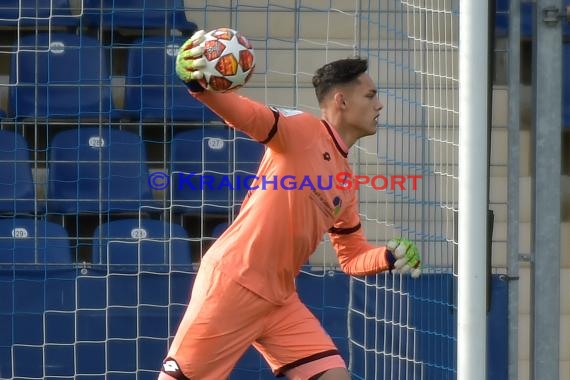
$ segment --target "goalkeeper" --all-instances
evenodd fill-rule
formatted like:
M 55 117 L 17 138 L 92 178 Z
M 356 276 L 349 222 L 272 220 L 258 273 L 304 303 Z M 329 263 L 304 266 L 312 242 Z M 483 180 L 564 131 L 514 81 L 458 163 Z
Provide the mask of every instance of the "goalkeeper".
M 298 380 L 350 379 L 344 362 L 332 340 L 309 310 L 301 301 L 295 288 L 295 277 L 328 232 L 343 271 L 350 275 L 362 276 L 390 270 L 397 273 L 411 273 L 415 278 L 421 274 L 420 258 L 417 248 L 411 241 L 400 238 L 391 239 L 386 246 L 374 246 L 368 243 L 360 222 L 357 196 L 354 186 L 324 190 L 305 186 L 302 190 L 264 189 L 249 191 L 236 219 L 204 255 L 196 277 L 188 307 L 163 363 L 159 379 L 219 380 L 228 378 L 233 367 L 250 345 L 254 346 L 268 363 L 275 375 Z M 349 149 L 359 138 L 375 134 L 379 115 L 382 108 L 375 85 L 367 72 L 367 61 L 359 58 L 349 58 L 328 63 L 315 72 L 313 83 L 322 114 L 320 118 L 305 112 L 272 108 L 232 92 L 220 93 L 204 90 L 198 81 L 202 78 L 203 50 L 199 45 L 205 32 L 199 31 L 182 46 L 177 57 L 176 73 L 188 86 L 190 94 L 214 111 L 231 127 L 241 130 L 267 147 L 256 178 L 280 178 L 286 175 L 301 178 L 310 177 L 315 184 L 318 176 L 329 177 L 341 172 L 353 173 L 347 158 Z

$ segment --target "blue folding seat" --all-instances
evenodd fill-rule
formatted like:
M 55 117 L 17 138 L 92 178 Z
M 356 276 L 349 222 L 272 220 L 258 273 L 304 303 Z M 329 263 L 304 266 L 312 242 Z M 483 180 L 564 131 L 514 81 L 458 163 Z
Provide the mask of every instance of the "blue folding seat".
M 38 119 L 91 119 L 99 121 L 117 117 L 112 102 L 110 72 L 106 54 L 99 41 L 89 36 L 58 32 L 43 32 L 22 36 L 15 45 L 11 60 L 10 75 L 9 106 L 10 116 L 19 119 L 31 118 Z
M 72 264 L 72 259 L 69 238 L 67 232 L 61 225 L 40 219 L 17 217 L 19 218 L 0 219 L 0 263 L 23 264 Z
M 153 212 L 153 207 L 157 206 L 148 182 L 148 173 L 146 148 L 140 136 L 135 133 L 110 127 L 81 127 L 62 131 L 55 135 L 48 147 L 48 163 L 49 167 L 47 197 L 48 211 L 65 214 L 111 212 L 122 213 Z
M 2 365 L 12 369 L 14 378 L 28 377 L 73 376 L 73 356 L 75 308 L 75 278 L 76 274 L 68 234 L 62 226 L 42 219 L 26 218 L 0 219 L 0 320 L 6 328 L 0 329 L 0 355 L 4 355 L 6 346 L 14 346 L 10 356 L 2 356 Z M 6 369 L 0 369 L 4 374 Z
M 191 266 L 190 247 L 187 234 L 183 227 L 175 223 L 170 223 L 154 219 L 136 218 L 126 218 L 112 221 L 99 225 L 93 234 L 93 253 L 92 262 L 96 265 L 107 265 L 109 270 L 115 267 L 119 270 L 138 271 L 143 269 L 155 272 L 167 272 L 173 268 L 180 268 L 188 270 Z
M 30 160 L 30 153 L 28 145 L 24 138 L 20 135 L 14 132 L 4 130 L 0 130 L 0 172 L 2 175 L 0 178 L 0 213 L 18 214 L 19 213 L 30 213 L 34 212 L 35 189 Z
M 71 27 L 79 25 L 79 17 L 72 14 L 69 0 L 3 0 L 0 4 L 0 26 L 24 27 L 53 26 Z
M 108 30 L 116 31 L 122 29 L 135 29 L 139 32 L 143 33 L 150 30 L 156 30 L 169 31 L 173 29 L 184 31 L 189 35 L 197 29 L 196 24 L 187 20 L 185 12 L 183 0 L 84 0 L 84 17 L 86 24 Z
M 185 39 L 178 37 L 143 37 L 135 41 L 129 48 L 126 78 L 125 100 L 124 105 L 125 116 L 130 119 L 145 121 L 196 121 L 200 122 L 219 121 L 218 117 L 210 110 L 190 95 L 186 87 L 175 74 L 175 62 L 179 47 L 184 43 Z
M 245 146 L 247 138 L 242 134 L 226 127 L 204 127 L 185 130 L 175 135 L 171 144 L 171 183 L 172 205 L 175 212 L 185 214 L 199 214 L 203 212 L 211 214 L 226 214 L 240 205 L 251 181 L 247 181 L 247 174 L 251 168 L 251 163 L 260 161 L 263 148 L 262 144 L 251 142 L 250 149 L 240 148 Z M 242 160 L 236 153 L 248 156 Z M 241 168 L 239 164 L 244 164 L 246 170 Z M 236 152 L 236 141 L 238 148 Z
M 107 328 L 108 352 L 108 371 L 154 371 L 166 352 L 168 338 L 170 335 L 169 312 L 172 301 L 172 275 L 176 272 L 184 272 L 188 273 L 192 271 L 190 244 L 186 231 L 180 225 L 157 220 L 133 218 L 112 221 L 98 226 L 93 235 L 93 265 L 101 265 L 105 269 L 108 306 Z M 187 295 L 190 288 L 189 284 L 183 290 Z M 136 362 L 141 363 L 141 367 L 136 368 Z

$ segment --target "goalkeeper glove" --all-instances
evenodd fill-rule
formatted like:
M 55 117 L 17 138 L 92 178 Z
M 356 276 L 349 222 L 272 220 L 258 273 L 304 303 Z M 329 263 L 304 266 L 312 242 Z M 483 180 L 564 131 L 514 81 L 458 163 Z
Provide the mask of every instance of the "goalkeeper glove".
M 204 90 L 204 87 L 200 85 L 199 81 L 204 77 L 204 73 L 200 70 L 205 67 L 206 62 L 203 56 L 204 51 L 204 47 L 200 45 L 204 40 L 205 30 L 199 30 L 192 35 L 180 48 L 176 60 L 176 71 L 177 75 L 187 86 L 192 92 L 199 92 Z
M 421 258 L 416 245 L 410 240 L 402 238 L 396 238 L 390 240 L 387 244 L 387 249 L 388 259 L 391 265 L 391 269 L 397 273 L 403 274 L 411 272 L 411 277 L 416 278 L 421 275 Z

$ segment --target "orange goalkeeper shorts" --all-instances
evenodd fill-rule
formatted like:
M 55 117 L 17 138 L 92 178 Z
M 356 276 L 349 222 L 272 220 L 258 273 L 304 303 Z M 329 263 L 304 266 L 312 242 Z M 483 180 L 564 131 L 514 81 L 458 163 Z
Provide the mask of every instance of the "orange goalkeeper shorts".
M 225 276 L 209 263 L 202 263 L 195 280 L 190 302 L 168 353 L 168 360 L 175 360 L 184 376 L 193 380 L 211 379 L 219 380 L 228 378 L 234 366 L 250 345 L 254 346 L 269 364 L 275 375 L 285 375 L 291 379 L 306 379 L 333 368 L 347 368 L 332 340 L 315 317 L 301 301 L 296 293 L 291 296 L 284 305 L 278 306 L 267 301 Z

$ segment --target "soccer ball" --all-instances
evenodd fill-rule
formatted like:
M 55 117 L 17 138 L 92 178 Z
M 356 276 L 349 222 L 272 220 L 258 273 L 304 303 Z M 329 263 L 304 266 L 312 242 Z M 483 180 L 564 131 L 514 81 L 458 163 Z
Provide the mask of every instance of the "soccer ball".
M 203 55 L 206 61 L 206 66 L 202 70 L 204 74 L 204 78 L 199 82 L 203 87 L 209 90 L 219 92 L 224 92 L 240 88 L 248 82 L 255 68 L 255 54 L 251 43 L 242 34 L 235 30 L 227 28 L 217 28 L 206 33 L 204 41 L 200 44 L 204 47 Z

